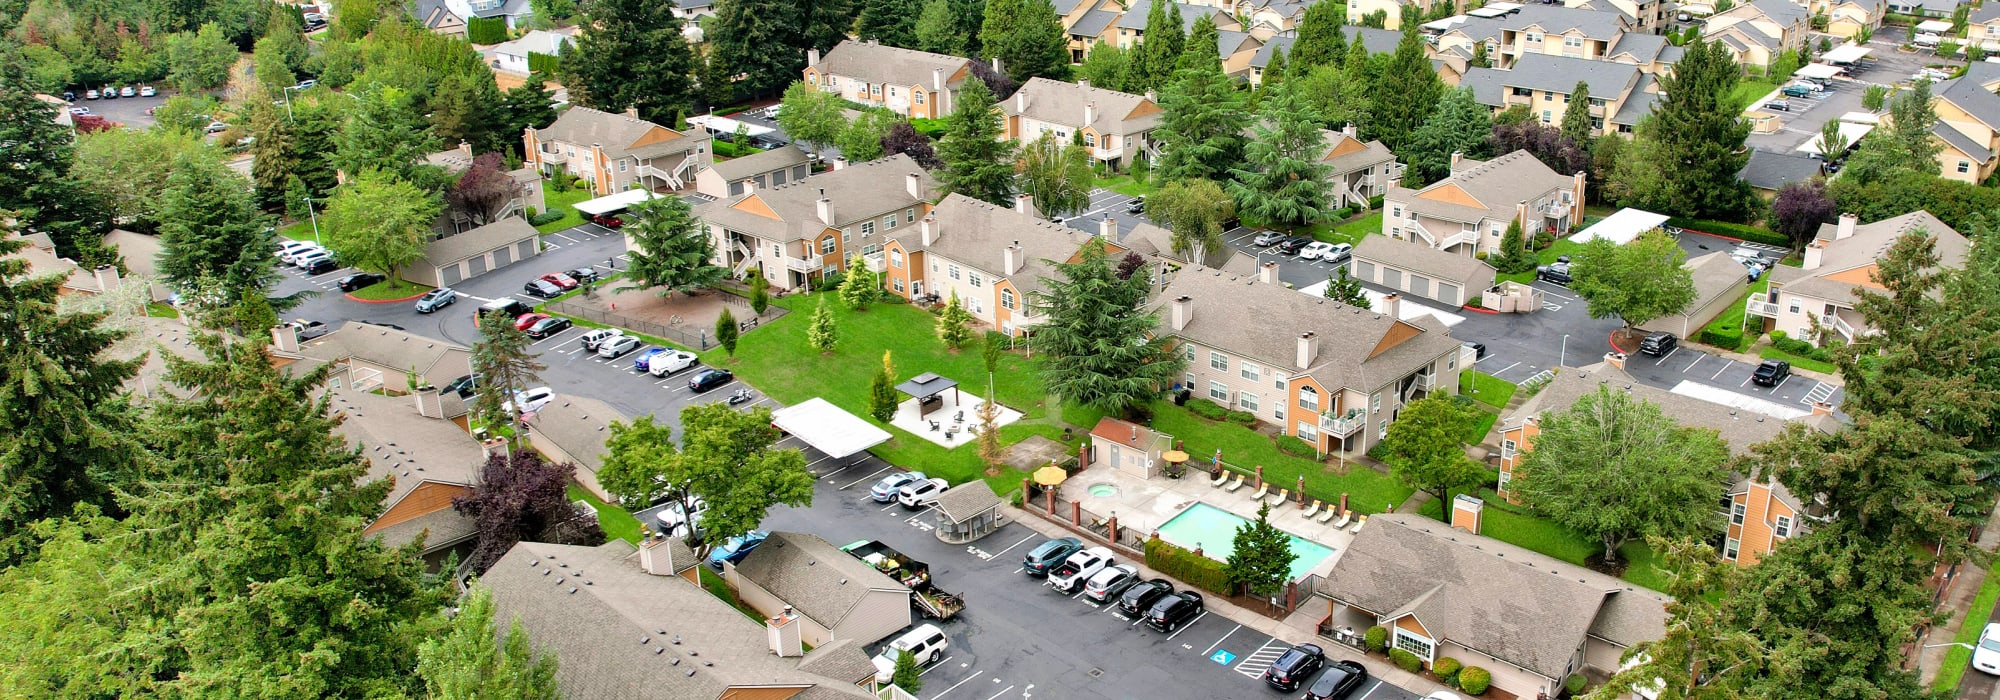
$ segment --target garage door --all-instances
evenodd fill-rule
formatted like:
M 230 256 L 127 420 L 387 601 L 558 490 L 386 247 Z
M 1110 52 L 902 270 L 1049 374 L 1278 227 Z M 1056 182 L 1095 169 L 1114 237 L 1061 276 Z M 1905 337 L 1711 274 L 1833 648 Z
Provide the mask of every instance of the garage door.
M 1402 271 L 1397 269 L 1389 268 L 1384 268 L 1381 284 L 1392 289 L 1402 289 Z
M 439 277 L 441 286 L 450 286 L 456 284 L 462 280 L 462 266 L 455 264 L 448 267 L 440 268 L 440 273 Z
M 507 266 L 512 263 L 511 254 L 511 249 L 503 247 L 495 249 L 492 253 L 495 269 Z
M 1355 272 L 1354 276 L 1362 280 L 1371 282 L 1375 281 L 1375 263 L 1356 260 L 1355 263 Z
M 518 259 L 523 260 L 533 257 L 537 254 L 538 241 L 534 239 L 521 241 L 517 245 L 518 255 Z
M 468 262 L 470 269 L 467 277 L 476 277 L 486 272 L 488 268 L 484 256 L 471 258 Z
M 1461 290 L 1458 285 L 1445 282 L 1439 280 L 1437 288 L 1437 293 L 1435 298 L 1441 301 L 1452 304 L 1461 304 Z
M 1410 282 L 1407 289 L 1415 295 L 1421 297 L 1429 297 L 1431 293 L 1431 280 L 1423 276 L 1412 274 L 1409 278 Z

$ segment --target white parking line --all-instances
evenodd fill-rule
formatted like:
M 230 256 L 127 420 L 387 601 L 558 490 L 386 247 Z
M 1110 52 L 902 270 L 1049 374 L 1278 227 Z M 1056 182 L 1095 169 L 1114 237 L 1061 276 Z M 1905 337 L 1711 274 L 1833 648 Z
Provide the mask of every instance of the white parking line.
M 993 554 L 992 557 L 997 557 L 1017 547 L 1031 539 L 1032 539 L 1036 536 L 1031 534 L 1007 548 Z
M 1697 359 L 1682 370 L 1683 374 L 1684 373 L 1691 369 L 1703 360 L 1708 358 L 1709 356 L 1705 354 L 1697 353 Z
M 1520 362 L 1516 362 L 1505 367 L 1492 373 L 1494 375 L 1498 375 L 1514 368 L 1520 365 Z
M 1784 383 L 1788 382 L 1792 375 L 1788 375 L 1777 384 L 1771 387 L 1771 391 L 1774 395 L 1781 389 Z
M 989 697 L 988 700 L 994 700 L 1007 693 L 1013 690 L 1017 686 L 1011 685 Z
M 879 475 L 893 468 L 893 465 L 888 465 L 879 470 L 845 486 L 841 487 L 841 490 L 845 490 L 861 483 L 877 477 Z
M 1227 638 L 1243 627 L 1239 624 L 1228 633 L 1219 638 L 1214 644 L 1202 652 L 1204 656 L 1210 653 L 1216 648 L 1220 646 Z
M 1358 699 L 1360 700 L 1367 700 L 1375 692 L 1381 688 L 1384 683 L 1381 679 L 1376 679 L 1375 685 L 1371 686 L 1371 688 Z
M 1657 365 L 1661 364 L 1678 352 L 1678 345 L 1675 348 L 1665 355 L 1661 356 L 1655 363 Z
M 1205 610 L 1202 614 L 1193 620 L 1190 621 L 1180 629 L 1168 637 L 1170 641 L 1180 634 L 1185 632 L 1199 622 L 1199 620 L 1204 618 L 1210 613 Z
M 950 660 L 956 657 L 945 657 L 944 659 L 923 669 L 919 672 L 919 676 L 926 674 L 931 670 L 941 667 Z
M 1754 372 L 1752 375 L 1748 375 L 1738 387 L 1746 386 L 1754 376 Z
M 1726 360 L 1724 366 L 1711 376 L 1711 381 L 1712 381 L 1718 378 L 1720 374 L 1727 370 L 1734 362 Z
M 562 234 L 558 232 L 550 235 L 562 238 L 573 243 L 579 243 L 584 242 L 578 240 Z

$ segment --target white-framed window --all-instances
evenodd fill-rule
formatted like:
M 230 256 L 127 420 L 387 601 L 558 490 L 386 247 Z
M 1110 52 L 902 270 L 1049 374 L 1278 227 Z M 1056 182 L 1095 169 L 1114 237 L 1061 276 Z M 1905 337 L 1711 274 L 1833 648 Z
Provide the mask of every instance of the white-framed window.
M 1208 388 L 1208 394 L 1210 398 L 1222 402 L 1226 405 L 1229 399 L 1227 386 L 1223 383 L 1218 381 L 1210 381 Z
M 1296 423 L 1296 435 L 1300 439 L 1317 445 L 1319 438 L 1316 425 L 1309 421 L 1300 421 Z
M 926 93 L 922 91 L 917 91 L 913 93 L 914 104 L 921 105 L 925 104 Z
M 910 223 L 914 222 L 914 209 L 907 209 L 904 213 L 904 223 Z
M 618 171 L 622 173 L 627 172 L 629 159 L 621 158 L 618 162 Z
M 961 278 L 960 268 L 955 264 L 948 265 L 948 276 L 950 279 L 957 280 Z
M 1191 363 L 1195 361 L 1196 357 L 1196 350 L 1192 344 L 1185 346 L 1185 350 L 1184 354 L 1187 361 Z
M 904 267 L 904 258 L 903 253 L 899 250 L 891 250 L 888 255 L 890 266 L 899 269 Z
M 1239 363 L 1240 374 L 1245 380 L 1255 381 L 1259 380 L 1261 372 L 1261 368 L 1257 365 L 1245 361 Z
M 1456 361 L 1457 353 L 1452 353 L 1447 356 L 1447 370 L 1453 370 L 1456 368 Z
M 1386 435 L 1390 421 L 1385 420 L 1378 424 L 1378 439 L 1386 439 Z
M 1573 36 L 1565 36 L 1564 41 L 1564 46 L 1567 48 L 1579 48 L 1583 45 L 1583 41 L 1581 37 Z
M 1015 293 L 1011 290 L 1002 289 L 1000 296 L 1000 303 L 1003 308 L 1013 310 L 1017 309 L 1017 303 Z
M 1270 375 L 1273 379 L 1273 387 L 1280 390 L 1285 389 L 1290 376 L 1285 373 L 1273 370 Z
M 1282 425 L 1286 418 L 1285 404 L 1282 400 L 1274 403 L 1273 409 L 1273 420 L 1279 424 Z
M 897 96 L 896 87 L 888 87 L 888 96 L 893 98 Z
M 832 254 L 836 246 L 836 241 L 833 237 L 829 236 L 822 239 L 820 248 L 822 255 Z
M 882 246 L 877 244 L 870 244 L 863 247 L 861 251 L 862 255 L 866 257 L 873 257 L 882 251 Z
M 1543 41 L 1543 36 L 1541 33 L 1533 32 L 1527 32 L 1525 36 L 1525 41 L 1531 43 L 1538 43 Z
M 781 258 L 785 257 L 782 245 L 780 244 L 773 244 L 772 256 Z
M 1775 520 L 1774 531 L 1774 536 L 1782 538 L 1790 537 L 1792 529 L 1792 518 L 1789 516 L 1777 516 Z
M 846 229 L 841 229 L 841 241 L 843 245 L 850 243 L 852 238 L 850 230 Z
M 1504 493 L 1507 489 L 1512 477 L 1511 471 L 1503 471 L 1499 473 L 1497 490 Z
M 1300 408 L 1304 411 L 1316 413 L 1319 409 L 1319 393 L 1314 387 L 1308 386 L 1301 386 L 1299 389 L 1299 402 Z
M 882 85 L 878 84 L 873 84 L 875 85 L 870 85 L 870 93 L 874 95 L 878 95 L 882 94 Z
M 1789 312 L 1795 314 L 1801 312 L 1801 301 L 1795 297 L 1790 299 L 1789 308 Z
M 1227 371 L 1228 367 L 1228 359 L 1224 354 L 1217 352 L 1211 351 L 1209 363 L 1212 369 L 1219 371 Z
M 1736 538 L 1727 538 L 1723 555 L 1724 559 L 1732 561 L 1737 560 L 1740 548 L 1740 540 Z
M 1516 441 L 1509 439 L 1503 440 L 1501 458 L 1506 459 L 1511 458 L 1518 449 L 1518 445 Z
M 1434 658 L 1435 647 L 1433 641 L 1398 627 L 1395 633 L 1395 643 L 1393 647 L 1407 651 L 1428 662 Z
M 1969 161 L 1961 160 L 1957 162 L 1956 171 L 1961 174 L 1969 172 L 1970 166 Z
M 831 88 L 838 88 L 840 83 L 838 76 L 828 76 L 827 86 Z
M 875 229 L 875 225 L 873 221 L 861 222 L 860 227 L 861 233 L 864 237 L 873 235 Z
M 896 214 L 891 214 L 883 218 L 882 225 L 884 229 L 892 229 L 896 227 L 898 222 Z
M 1370 396 L 1370 413 L 1379 413 L 1381 409 L 1381 394 L 1377 393 Z
M 1545 124 L 1552 123 L 1552 110 L 1543 110 L 1541 116 L 1541 122 Z
M 968 273 L 968 279 L 971 286 L 975 288 L 979 288 L 983 286 L 983 280 L 981 275 L 975 272 L 973 273 Z
M 1731 523 L 1738 525 L 1744 524 L 1747 512 L 1747 507 L 1745 503 L 1733 503 L 1731 510 Z
M 1254 414 L 1259 409 L 1259 398 L 1257 395 L 1248 393 L 1240 393 L 1238 399 L 1238 404 L 1240 409 Z
M 903 280 L 900 278 L 892 278 L 892 285 L 895 292 L 902 293 L 905 291 L 905 286 Z
M 1403 208 L 1399 205 L 1392 205 L 1391 219 L 1399 219 L 1403 218 Z
M 1083 138 L 1085 147 L 1096 148 L 1097 139 L 1094 134 L 1084 134 Z

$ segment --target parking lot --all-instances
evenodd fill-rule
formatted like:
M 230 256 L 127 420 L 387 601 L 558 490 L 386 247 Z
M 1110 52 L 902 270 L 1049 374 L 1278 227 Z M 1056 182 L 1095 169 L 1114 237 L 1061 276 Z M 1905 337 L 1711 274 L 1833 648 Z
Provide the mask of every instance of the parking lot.
M 123 97 L 115 99 L 86 100 L 83 89 L 75 90 L 77 98 L 72 105 L 90 109 L 91 113 L 133 129 L 147 129 L 155 125 L 155 119 L 147 111 L 164 103 L 176 91 L 160 86 L 155 86 L 157 93 L 154 97 Z
M 1759 150 L 1788 153 L 1811 139 L 1826 123 L 1847 113 L 1864 111 L 1861 98 L 1866 85 L 1907 86 L 1913 74 L 1931 63 L 1963 63 L 1958 59 L 1941 59 L 1928 50 L 1906 53 L 1897 50 L 1907 35 L 1904 28 L 1882 26 L 1867 46 L 1873 50 L 1869 57 L 1850 67 L 1847 75 L 1834 81 L 1832 89 L 1820 95 L 1804 98 L 1787 98 L 1792 108 L 1790 112 L 1777 112 L 1784 126 L 1777 133 L 1751 134 L 1747 141 L 1748 145 Z
M 1783 418 L 1791 418 L 1809 414 L 1813 403 L 1823 401 L 1838 405 L 1842 398 L 1840 386 L 1796 374 L 1790 375 L 1774 387 L 1759 386 L 1750 380 L 1756 364 L 1726 358 L 1685 347 L 1680 347 L 1659 358 L 1638 354 L 1632 355 L 1627 362 L 1627 372 L 1646 383 L 1750 412 Z

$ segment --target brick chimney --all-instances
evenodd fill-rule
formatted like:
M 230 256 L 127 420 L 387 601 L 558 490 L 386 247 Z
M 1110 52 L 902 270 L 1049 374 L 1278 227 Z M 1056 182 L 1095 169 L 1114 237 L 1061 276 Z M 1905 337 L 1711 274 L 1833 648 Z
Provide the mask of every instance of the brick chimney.
M 1858 222 L 1858 216 L 1853 214 L 1843 214 L 1839 217 L 1837 226 L 1835 240 L 1842 240 L 1851 237 L 1855 232 Z
M 1020 213 L 1030 216 L 1035 216 L 1035 210 L 1032 202 L 1032 198 L 1026 193 L 1015 194 L 1014 205 L 1014 210 Z
M 1278 263 L 1274 262 L 1266 262 L 1260 267 L 1258 276 L 1260 281 L 1267 284 L 1276 284 L 1278 281 Z
M 1825 246 L 1825 241 L 1815 240 L 1808 243 L 1803 252 L 1801 268 L 1806 271 L 1816 270 L 1822 265 Z
M 439 388 L 425 384 L 412 393 L 419 414 L 425 417 L 445 419 Z
M 791 605 L 786 605 L 780 614 L 766 620 L 767 638 L 772 652 L 780 657 L 787 658 L 804 656 L 801 628 L 797 615 Z
M 828 226 L 833 226 L 835 223 L 833 201 L 825 195 L 824 189 L 822 187 L 819 191 L 820 196 L 817 202 L 817 214 L 819 219 Z
M 94 273 L 95 280 L 101 292 L 109 292 L 120 286 L 121 278 L 116 267 L 109 265 L 103 265 L 95 268 Z
M 1116 221 L 1107 213 L 1098 223 L 1098 227 L 1097 236 L 1108 241 L 1115 241 L 1117 238 L 1117 232 Z
M 1396 293 L 1389 293 L 1382 300 L 1381 307 L 1378 312 L 1392 319 L 1400 318 L 1399 314 L 1400 310 L 1400 295 Z
M 1020 269 L 1024 262 L 1023 257 L 1023 250 L 1018 241 L 1014 241 L 1011 245 L 1007 246 L 1003 249 L 1003 277 L 1011 277 Z
M 1482 500 L 1467 494 L 1458 494 L 1454 499 L 1452 505 L 1451 524 L 1453 528 L 1464 529 L 1475 535 L 1480 533 L 1483 504 Z
M 272 327 L 273 347 L 274 352 L 287 355 L 298 355 L 300 351 L 299 331 L 287 323 Z
M 1295 362 L 1296 368 L 1302 370 L 1310 367 L 1318 352 L 1319 340 L 1314 332 L 1309 331 L 1299 335 L 1297 341 Z
M 1183 330 L 1192 318 L 1191 297 L 1183 295 L 1172 300 L 1170 316 L 1172 328 L 1176 331 Z
M 919 222 L 920 234 L 922 244 L 926 247 L 932 245 L 940 232 L 938 222 L 934 215 L 928 215 Z
M 926 199 L 923 189 L 921 178 L 918 173 L 912 172 L 906 174 L 905 183 L 907 192 L 911 198 L 921 200 Z

